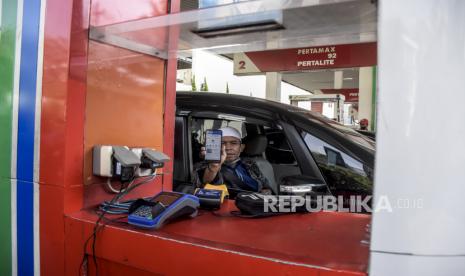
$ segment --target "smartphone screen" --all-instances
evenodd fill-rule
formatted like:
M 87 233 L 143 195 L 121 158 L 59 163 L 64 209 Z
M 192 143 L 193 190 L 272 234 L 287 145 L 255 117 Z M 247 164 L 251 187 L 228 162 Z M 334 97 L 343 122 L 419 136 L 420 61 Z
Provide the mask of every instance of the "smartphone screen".
M 220 130 L 206 130 L 205 145 L 206 151 L 205 156 L 205 160 L 208 161 L 215 162 L 219 162 L 221 159 L 221 149 L 222 135 L 222 131 Z

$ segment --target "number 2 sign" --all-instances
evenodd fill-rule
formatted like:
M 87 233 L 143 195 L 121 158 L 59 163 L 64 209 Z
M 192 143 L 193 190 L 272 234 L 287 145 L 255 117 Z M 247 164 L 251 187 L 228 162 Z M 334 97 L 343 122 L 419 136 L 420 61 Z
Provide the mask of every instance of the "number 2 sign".
M 238 62 L 239 66 L 240 71 L 241 70 L 245 70 L 246 69 L 245 64 L 246 64 L 244 60 L 242 60 Z

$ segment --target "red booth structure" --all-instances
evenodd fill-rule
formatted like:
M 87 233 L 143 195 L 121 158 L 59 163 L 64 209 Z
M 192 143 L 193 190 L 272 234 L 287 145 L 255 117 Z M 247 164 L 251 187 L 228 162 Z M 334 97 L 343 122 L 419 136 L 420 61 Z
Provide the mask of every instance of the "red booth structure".
M 227 201 L 218 213 L 202 212 L 197 218 L 170 223 L 158 231 L 143 231 L 131 227 L 124 223 L 112 224 L 106 227 L 98 236 L 96 247 L 97 262 L 100 275 L 175 275 L 365 275 L 367 270 L 367 262 L 369 254 L 367 226 L 370 220 L 369 216 L 335 212 L 285 215 L 262 219 L 250 219 L 231 216 L 229 211 L 235 210 L 234 201 Z M 87 210 L 67 215 L 65 220 L 66 238 L 66 259 L 67 269 L 74 272 L 79 267 L 82 257 L 83 244 L 92 234 L 97 217 L 93 211 Z M 92 272 L 95 267 L 91 256 L 87 261 Z M 92 255 L 92 249 L 89 245 L 87 253 Z
M 173 158 L 174 134 L 176 70 L 176 56 L 169 53 L 166 60 L 89 40 L 89 27 L 106 25 L 172 13 L 179 11 L 179 0 L 142 0 L 136 1 L 114 0 L 48 0 L 46 5 L 32 6 L 28 3 L 24 5 L 24 29 L 31 12 L 43 9 L 36 27 L 23 31 L 23 50 L 31 33 L 43 38 L 43 58 L 38 54 L 43 65 L 29 75 L 38 73 L 37 87 L 41 90 L 31 98 L 20 88 L 18 135 L 22 140 L 24 129 L 35 131 L 32 141 L 38 152 L 33 154 L 34 166 L 22 167 L 22 156 L 18 154 L 17 200 L 17 231 L 13 228 L 11 238 L 12 256 L 1 257 L 9 264 L 5 274 L 78 275 L 84 254 L 88 254 L 87 265 L 81 268 L 95 275 L 94 257 L 98 264 L 99 275 L 335 275 L 366 275 L 369 249 L 367 231 L 371 216 L 356 214 L 323 212 L 319 213 L 287 215 L 255 220 L 229 216 L 229 212 L 235 208 L 233 202 L 226 202 L 219 214 L 205 213 L 194 219 L 175 222 L 158 231 L 142 231 L 119 222 L 112 222 L 98 232 L 94 252 L 91 244 L 84 248 L 85 241 L 92 233 L 97 217 L 94 212 L 96 204 L 112 196 L 102 189 L 104 180 L 91 175 L 91 147 L 96 144 L 116 144 L 160 149 Z M 168 163 L 157 180 L 134 191 L 132 198 L 172 189 L 172 163 Z M 169 49 L 176 48 L 177 28 L 172 28 L 151 37 L 168 40 Z M 33 193 L 38 199 L 21 198 L 19 192 L 32 184 L 38 189 Z M 31 124 L 23 122 L 22 109 L 33 114 Z M 20 170 L 27 170 L 35 179 L 21 181 Z M 20 64 L 30 62 L 25 55 Z M 41 38 L 35 44 L 42 50 Z M 29 72 L 22 70 L 20 80 Z M 18 139 L 18 153 L 23 142 Z M 8 176 L 15 185 L 14 176 Z M 31 216 L 20 216 L 22 212 Z

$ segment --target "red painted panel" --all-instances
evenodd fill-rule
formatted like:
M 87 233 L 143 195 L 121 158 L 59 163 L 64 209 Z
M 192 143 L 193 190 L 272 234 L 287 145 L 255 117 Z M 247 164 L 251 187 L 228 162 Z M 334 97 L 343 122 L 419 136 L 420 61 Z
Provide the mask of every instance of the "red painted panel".
M 65 246 L 64 215 L 65 211 L 76 211 L 82 208 L 83 195 L 82 188 L 83 141 L 85 81 L 87 58 L 87 34 L 90 0 L 73 1 L 69 0 L 48 0 L 46 7 L 44 46 L 44 61 L 42 87 L 41 133 L 40 160 L 40 235 L 41 275 L 63 275 L 65 270 L 64 251 Z
M 97 177 L 92 175 L 92 146 L 97 145 L 125 145 L 131 147 L 148 147 L 161 150 L 163 146 L 163 106 L 165 61 L 157 58 L 102 44 L 93 41 L 89 45 L 89 62 L 87 80 L 86 115 L 84 147 L 84 182 L 86 186 L 85 199 L 85 206 L 89 206 L 114 196 L 105 192 L 103 188 L 107 179 Z M 161 181 L 156 185 L 149 184 L 139 187 L 135 193 L 145 192 L 144 196 L 152 195 L 161 188 Z
M 134 231 L 128 231 L 117 227 L 107 226 L 98 238 L 96 245 L 100 275 L 104 275 L 104 270 L 121 268 L 122 263 L 125 267 L 126 275 L 136 275 L 141 270 L 158 275 L 222 275 L 226 276 L 253 275 L 296 275 L 317 276 L 319 271 L 315 268 L 291 264 L 271 259 L 265 259 L 260 256 L 249 256 L 237 251 L 218 250 L 213 247 L 206 247 L 199 244 L 186 242 L 181 239 L 167 239 L 163 236 L 157 237 Z M 83 247 L 76 242 L 76 237 L 80 236 L 83 241 L 90 234 L 94 225 L 86 220 L 78 220 L 71 217 L 66 217 L 66 228 L 77 234 L 74 241 L 69 241 L 71 246 L 67 247 L 67 262 L 73 270 L 68 270 L 66 275 L 76 275 L 82 256 L 75 252 L 82 252 Z M 88 260 L 92 273 L 93 269 L 93 261 L 90 255 Z M 91 255 L 91 248 L 87 247 L 87 253 Z M 105 259 L 104 263 L 100 263 L 101 259 Z
M 68 86 L 66 122 L 66 157 L 65 186 L 70 187 L 78 186 L 82 187 L 83 171 L 83 148 L 84 134 L 85 112 L 85 105 L 87 89 L 87 70 L 88 42 L 88 33 L 90 6 L 90 1 L 73 1 L 73 16 L 71 28 L 70 53 L 70 64 Z M 75 207 L 82 208 L 82 194 L 75 200 L 71 202 L 79 202 L 81 205 Z M 72 207 L 69 203 L 68 209 Z
M 81 275 L 78 274 L 81 262 L 83 258 L 84 252 L 85 233 L 83 233 L 83 228 L 80 222 L 75 221 L 71 221 L 68 217 L 65 217 L 65 234 L 66 232 L 65 241 L 66 245 L 64 249 L 65 265 L 66 263 L 64 275 Z
M 366 226 L 370 221 L 370 216 L 345 213 L 321 213 L 288 215 L 259 219 L 249 219 L 230 216 L 229 211 L 234 209 L 233 202 L 227 201 L 222 210 L 215 215 L 206 211 L 194 219 L 186 219 L 171 223 L 159 231 L 141 230 L 122 224 L 107 226 L 100 234 L 97 241 L 96 254 L 100 258 L 134 267 L 150 272 L 171 275 L 216 275 L 220 272 L 226 275 L 286 275 L 304 273 L 308 275 L 318 275 L 317 271 L 331 271 L 338 275 L 365 275 L 368 261 L 369 247 L 360 242 L 367 239 Z M 96 216 L 92 211 L 83 211 L 66 218 L 67 224 L 78 229 L 82 240 L 90 235 Z M 183 260 L 183 266 L 177 265 L 179 260 Z M 91 254 L 91 248 L 87 247 L 87 253 Z
M 170 55 L 167 62 L 165 97 L 164 107 L 165 111 L 164 116 L 164 144 L 163 151 L 174 161 L 174 140 L 175 118 L 176 88 L 177 58 L 175 51 L 170 50 L 176 50 L 178 46 L 179 26 L 174 26 L 169 29 L 169 42 L 168 46 Z M 173 162 L 165 163 L 165 174 L 163 176 L 164 185 L 166 190 L 172 190 L 173 174 Z M 171 1 L 171 13 L 180 12 L 180 1 Z
M 91 26 L 99 26 L 106 25 L 155 16 L 161 15 L 167 13 L 167 0 L 141 0 L 128 2 L 127 0 L 92 0 L 91 16 L 91 20 L 90 22 Z
M 355 44 L 333 45 L 277 50 L 254 52 L 247 52 L 246 54 L 250 59 L 258 68 L 262 72 L 296 71 L 320 69 L 331 68 L 344 68 L 370 66 L 376 65 L 377 61 L 377 43 L 363 43 L 361 44 Z M 238 74 L 242 73 L 238 69 Z
M 83 204 L 83 177 L 84 123 L 85 101 L 87 85 L 87 62 L 88 32 L 90 8 L 90 0 L 49 0 L 46 7 L 44 47 L 44 67 L 42 101 L 40 162 L 41 204 L 40 210 L 41 244 L 41 274 L 46 275 L 63 275 L 65 269 L 64 254 L 65 245 L 64 239 L 70 235 L 64 233 L 64 215 L 68 212 L 73 212 L 82 208 Z M 139 1 L 135 4 L 124 1 L 92 1 L 92 5 L 97 5 L 98 9 L 94 10 L 96 22 L 105 23 L 111 23 L 166 13 L 166 1 L 155 1 L 144 1 L 151 4 L 151 9 L 144 9 L 143 1 Z M 66 242 L 66 247 L 73 243 L 73 238 Z M 159 82 L 163 82 L 163 75 L 160 74 Z
M 116 47 L 95 42 L 90 42 L 89 47 L 89 63 L 87 79 L 86 114 L 84 148 L 84 184 L 100 183 L 107 180 L 92 176 L 92 146 L 97 145 L 125 145 L 131 147 L 148 147 L 162 150 L 163 142 L 163 118 L 164 72 L 165 62 L 160 59 Z
M 84 113 L 87 84 L 87 36 L 90 0 L 66 1 L 49 0 L 47 4 L 42 108 L 41 151 L 41 216 L 41 274 L 46 275 L 76 274 L 78 266 L 72 265 L 80 262 L 82 256 L 83 228 L 64 226 L 64 214 L 80 209 L 83 205 L 83 169 Z M 166 1 L 139 1 L 135 4 L 131 2 L 131 9 L 127 9 L 128 1 L 98 1 L 92 1 L 93 8 L 92 12 L 95 25 L 112 23 L 166 13 Z M 172 91 L 165 99 L 164 106 L 168 115 L 165 128 L 174 128 L 174 111 L 175 89 L 173 85 L 168 91 Z M 111 262 L 102 259 L 102 272 L 115 273 L 136 272 L 140 274 L 143 270 L 123 265 L 115 265 Z M 168 62 L 170 74 L 175 76 L 176 66 L 175 58 Z M 168 149 L 173 147 L 173 134 L 167 134 L 162 141 L 168 141 Z M 158 191 L 160 183 L 148 187 L 151 192 Z M 155 81 L 164 82 L 162 72 Z M 96 193 L 88 199 L 103 198 Z M 143 243 L 139 242 L 132 245 L 140 248 Z M 179 7 L 179 1 L 173 1 L 173 5 Z
M 63 213 L 65 214 L 74 212 L 83 208 L 83 203 L 84 188 L 82 185 L 80 186 L 66 187 L 64 191 L 64 208 Z
M 42 91 L 41 129 L 40 166 L 40 182 L 55 185 L 64 186 L 64 174 L 65 168 L 64 164 L 66 155 L 65 150 L 66 117 L 67 101 L 67 86 L 69 67 L 69 57 L 70 53 L 69 48 L 71 35 L 70 30 L 71 25 L 72 1 L 52 0 L 47 2 L 44 32 L 44 49 Z
M 40 213 L 40 233 L 41 271 L 41 275 L 62 275 L 64 272 L 64 268 L 65 264 L 63 255 L 65 235 L 64 228 L 64 216 L 63 212 L 64 206 L 64 188 L 62 187 L 42 184 L 40 187 L 40 200 L 41 204 Z
M 47 2 L 44 44 L 44 63 L 41 124 L 41 143 L 40 182 L 50 185 L 65 186 L 82 185 L 82 161 L 84 113 L 86 85 L 85 78 L 87 68 L 87 33 L 89 0 L 83 1 L 53 1 Z
M 98 263 L 99 275 L 123 276 L 133 275 L 142 276 L 163 276 L 163 274 L 154 273 L 142 270 L 137 268 L 122 264 L 117 263 L 110 261 L 104 259 L 98 258 Z M 89 264 L 89 275 L 95 275 L 95 267 L 92 261 Z
M 86 90 L 85 79 L 78 79 L 70 76 L 68 83 L 68 93 L 66 119 L 66 134 L 65 138 L 66 144 L 65 150 L 66 154 L 65 164 L 65 172 L 64 185 L 67 187 L 82 186 L 83 172 L 83 161 L 84 157 L 83 152 L 84 128 L 85 112 L 85 104 Z M 72 63 L 70 65 L 70 71 L 76 66 L 81 68 L 81 65 L 76 65 Z M 81 69 L 86 70 L 86 67 Z

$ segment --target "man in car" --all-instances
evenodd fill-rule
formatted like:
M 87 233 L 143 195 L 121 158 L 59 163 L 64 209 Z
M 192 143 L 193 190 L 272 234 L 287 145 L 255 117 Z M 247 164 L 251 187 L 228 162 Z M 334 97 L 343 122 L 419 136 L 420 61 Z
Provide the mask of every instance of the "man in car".
M 251 191 L 266 193 L 270 193 L 270 185 L 256 164 L 252 159 L 239 157 L 245 146 L 242 142 L 240 133 L 237 129 L 230 127 L 225 127 L 220 129 L 223 135 L 222 140 L 222 151 L 220 163 L 208 163 L 204 162 L 197 164 L 194 174 L 194 184 L 198 187 L 203 187 L 206 183 L 219 185 L 224 184 L 229 188 Z M 203 152 L 206 149 L 202 148 Z

